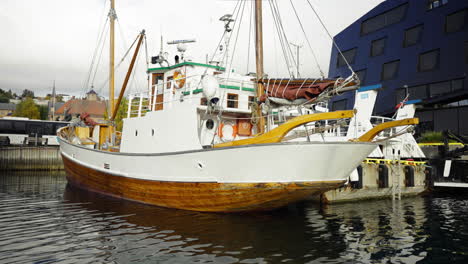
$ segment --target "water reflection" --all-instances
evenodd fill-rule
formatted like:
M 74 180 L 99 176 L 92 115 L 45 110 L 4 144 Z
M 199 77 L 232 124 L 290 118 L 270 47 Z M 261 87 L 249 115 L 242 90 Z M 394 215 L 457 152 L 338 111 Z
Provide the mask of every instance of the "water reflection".
M 466 259 L 468 232 L 467 210 L 468 197 L 442 197 L 412 198 L 401 201 L 376 201 L 337 205 L 321 208 L 311 203 L 304 203 L 268 213 L 250 214 L 210 214 L 155 207 L 111 198 L 67 186 L 63 173 L 11 173 L 0 175 L 0 263 L 62 262 L 67 263 L 211 263 L 283 263 L 439 263 L 449 260 L 462 261 Z

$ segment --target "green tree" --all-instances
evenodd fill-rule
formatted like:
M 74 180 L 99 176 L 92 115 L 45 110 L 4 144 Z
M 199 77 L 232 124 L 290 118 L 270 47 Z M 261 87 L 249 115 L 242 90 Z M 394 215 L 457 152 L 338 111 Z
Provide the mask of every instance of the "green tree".
M 22 96 L 20 97 L 25 98 L 27 97 L 34 98 L 34 92 L 30 90 L 26 89 L 24 91 L 23 89 Z
M 40 117 L 41 120 L 48 120 L 48 106 L 42 105 L 44 106 L 37 106 L 39 107 Z
M 14 116 L 19 117 L 26 117 L 30 119 L 38 119 L 41 117 L 39 107 L 34 103 L 33 99 L 28 97 L 20 103 L 18 104 L 14 113 Z
M 0 89 L 0 103 L 9 103 L 9 99 L 14 99 L 13 94 L 11 90 L 6 91 L 2 89 Z
M 0 94 L 0 103 L 9 103 L 9 98 L 6 96 L 2 94 Z
M 122 131 L 123 125 L 123 118 L 125 118 L 127 117 L 128 99 L 124 97 L 125 98 L 122 98 L 120 105 L 117 111 L 116 116 L 114 121 L 116 128 L 117 131 Z M 104 119 L 108 120 L 109 118 L 107 108 L 104 114 Z

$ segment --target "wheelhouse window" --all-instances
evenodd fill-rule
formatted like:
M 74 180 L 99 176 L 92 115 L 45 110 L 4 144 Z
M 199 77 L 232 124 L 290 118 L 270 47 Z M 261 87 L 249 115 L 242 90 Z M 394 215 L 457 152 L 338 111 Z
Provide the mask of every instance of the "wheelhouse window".
M 238 94 L 228 94 L 227 99 L 227 107 L 230 108 L 238 108 Z
M 345 110 L 347 107 L 347 99 L 341 99 L 343 100 L 334 101 L 332 104 L 332 109 L 331 109 L 332 111 Z
M 160 81 L 164 79 L 164 74 L 162 73 L 153 73 L 152 82 L 153 85 L 157 84 Z
M 444 5 L 448 4 L 448 0 L 428 0 L 428 8 L 429 10 L 440 7 Z
M 354 63 L 357 51 L 357 47 L 346 51 L 343 51 L 342 54 L 338 53 L 337 63 L 337 67 L 341 67 L 346 65 L 346 62 L 347 61 L 349 64 L 353 64 Z M 343 55 L 346 59 L 347 60 L 345 61 L 344 57 L 343 59 Z
M 408 6 L 408 3 L 405 3 L 392 9 L 388 11 L 373 17 L 366 20 L 361 24 L 361 35 L 365 35 L 379 30 L 385 27 L 399 22 L 403 20 L 406 14 Z
M 249 109 L 250 107 L 255 101 L 255 97 L 253 96 L 249 96 L 248 99 L 248 103 Z
M 400 60 L 396 60 L 383 64 L 382 68 L 381 79 L 382 80 L 389 80 L 394 79 L 398 76 L 399 66 Z
M 463 30 L 463 29 L 467 23 L 467 9 L 464 9 L 448 15 L 446 17 L 445 31 L 446 33 L 450 33 L 457 32 Z
M 168 76 L 166 81 L 167 83 L 166 82 L 166 87 L 167 89 L 171 89 L 172 85 L 173 76 Z
M 423 30 L 423 25 L 421 24 L 405 30 L 404 37 L 404 41 L 403 46 L 406 47 L 412 46 L 419 43 L 420 42 Z
M 380 55 L 384 54 L 386 40 L 386 36 L 385 38 L 378 39 L 371 42 L 371 57 L 379 56 Z
M 418 71 L 420 72 L 431 71 L 437 69 L 439 65 L 439 57 L 440 49 L 430 51 L 426 52 L 419 55 L 418 67 Z

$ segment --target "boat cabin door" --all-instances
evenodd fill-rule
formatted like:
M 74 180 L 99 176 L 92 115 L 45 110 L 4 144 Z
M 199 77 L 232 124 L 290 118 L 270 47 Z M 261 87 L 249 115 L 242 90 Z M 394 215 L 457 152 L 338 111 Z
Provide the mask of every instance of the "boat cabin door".
M 154 73 L 152 76 L 152 90 L 151 92 L 152 96 L 151 100 L 153 103 L 153 107 L 154 111 L 162 110 L 163 109 L 164 95 L 164 88 L 163 84 L 164 80 L 164 73 Z

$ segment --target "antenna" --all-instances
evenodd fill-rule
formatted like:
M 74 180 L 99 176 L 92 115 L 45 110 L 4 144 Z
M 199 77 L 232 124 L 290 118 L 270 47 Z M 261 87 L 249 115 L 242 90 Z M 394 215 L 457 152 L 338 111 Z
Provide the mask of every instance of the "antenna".
M 296 78 L 300 78 L 299 67 L 300 64 L 299 59 L 299 51 L 301 47 L 302 49 L 303 45 L 295 44 L 291 42 L 290 41 L 290 45 L 294 46 L 296 49 Z
M 230 27 L 230 23 L 235 21 L 234 20 L 233 18 L 232 20 L 232 14 L 226 14 L 222 16 L 219 20 L 224 22 L 225 24 L 225 30 L 226 32 L 230 32 L 233 30 Z
M 187 48 L 186 44 L 188 43 L 192 43 L 196 42 L 196 39 L 181 39 L 183 40 L 178 40 L 168 41 L 167 44 L 169 45 L 173 45 L 177 44 L 177 48 L 178 52 L 180 52 L 182 56 L 181 57 L 183 61 L 184 57 L 184 53 L 186 52 Z M 178 58 L 176 58 L 176 65 L 178 62 Z M 177 55 L 176 57 L 178 57 Z

